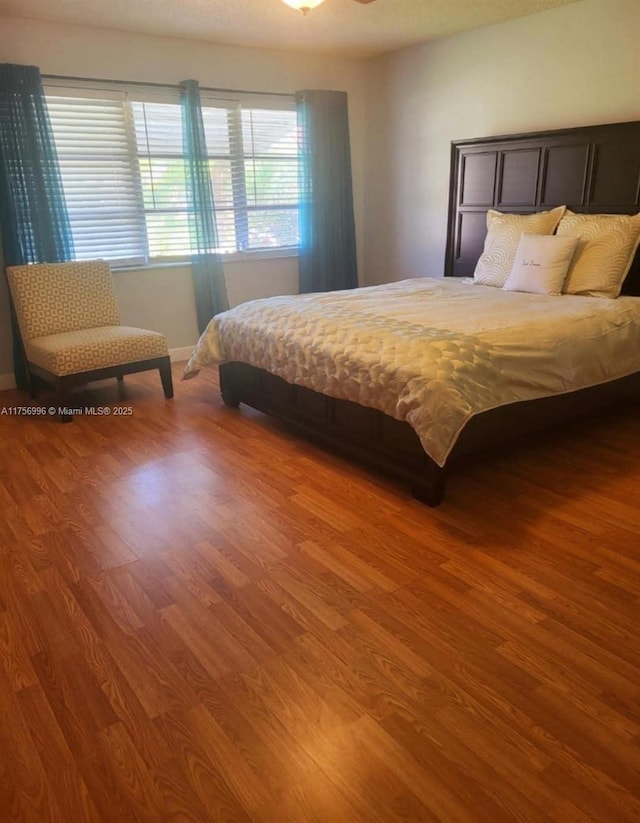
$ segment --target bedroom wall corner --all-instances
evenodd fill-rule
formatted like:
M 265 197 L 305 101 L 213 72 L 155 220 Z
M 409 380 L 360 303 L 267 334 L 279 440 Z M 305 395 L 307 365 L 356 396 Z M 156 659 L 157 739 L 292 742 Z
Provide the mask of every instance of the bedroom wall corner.
M 365 150 L 365 174 L 368 185 L 365 214 L 365 268 L 367 284 L 420 276 L 442 276 L 444 266 L 451 140 L 640 119 L 640 3 L 636 0 L 581 0 L 576 3 L 410 48 L 368 62 L 367 139 Z

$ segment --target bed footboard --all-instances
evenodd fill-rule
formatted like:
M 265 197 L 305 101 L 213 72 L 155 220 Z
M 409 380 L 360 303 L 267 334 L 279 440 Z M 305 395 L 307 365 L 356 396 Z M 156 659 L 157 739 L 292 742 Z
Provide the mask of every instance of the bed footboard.
M 339 452 L 383 471 L 409 485 L 415 498 L 431 506 L 436 506 L 443 501 L 448 469 L 470 455 L 491 450 L 501 451 L 518 443 L 527 442 L 531 436 L 543 430 L 561 427 L 576 419 L 640 398 L 640 372 L 601 385 L 565 394 L 507 405 L 477 415 L 471 419 L 462 432 L 444 468 L 439 467 L 424 451 L 416 434 L 408 424 L 391 418 L 381 412 L 347 401 L 334 399 L 300 386 L 292 385 L 269 373 L 242 363 L 228 363 L 219 367 L 222 398 L 227 405 L 238 406 L 241 402 L 285 421 L 305 434 Z
M 336 451 L 378 469 L 408 484 L 415 498 L 434 507 L 443 501 L 446 472 L 426 455 L 415 432 L 407 423 L 395 420 L 380 412 L 349 401 L 335 399 L 300 386 L 292 385 L 265 371 L 240 363 L 223 364 L 219 368 L 221 394 L 225 404 L 234 407 L 242 403 L 279 418 L 305 434 Z

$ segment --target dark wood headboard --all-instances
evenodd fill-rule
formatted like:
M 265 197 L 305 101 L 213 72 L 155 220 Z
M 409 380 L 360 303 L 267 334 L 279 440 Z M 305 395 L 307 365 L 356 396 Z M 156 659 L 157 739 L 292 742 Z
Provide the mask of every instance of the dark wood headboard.
M 491 208 L 514 213 L 533 213 L 564 204 L 577 213 L 635 213 L 640 211 L 640 121 L 544 132 L 458 141 L 452 142 L 452 158 L 445 276 L 472 276 L 486 236 L 486 211 Z M 640 251 L 637 255 L 622 290 L 624 294 L 640 295 Z

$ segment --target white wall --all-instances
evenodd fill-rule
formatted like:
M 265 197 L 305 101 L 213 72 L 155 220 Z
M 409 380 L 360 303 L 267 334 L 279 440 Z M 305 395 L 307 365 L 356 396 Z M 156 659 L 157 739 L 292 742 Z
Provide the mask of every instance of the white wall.
M 0 61 L 38 65 L 43 74 L 52 74 L 176 84 L 182 79 L 195 78 L 204 86 L 290 93 L 303 88 L 341 89 L 348 92 L 349 98 L 357 240 L 361 262 L 363 243 L 365 66 L 364 62 L 310 54 L 225 46 L 179 39 L 154 37 L 85 27 L 0 17 Z M 115 280 L 123 321 L 127 324 L 156 329 L 166 334 L 171 348 L 191 346 L 197 338 L 194 300 L 189 267 L 177 266 L 116 273 Z M 230 301 L 234 304 L 257 297 L 297 291 L 297 258 L 284 258 L 259 261 L 226 263 L 225 270 Z M 4 284 L 0 284 L 0 376 L 11 371 L 11 352 Z
M 174 265 L 132 270 L 114 271 L 114 281 L 123 324 L 163 330 L 167 335 L 170 348 L 180 348 L 192 345 L 197 338 L 197 333 L 191 271 L 188 265 Z M 225 262 L 225 276 L 230 306 L 258 297 L 296 293 L 298 289 L 297 257 L 282 257 L 249 262 Z
M 439 276 L 443 274 L 451 140 L 640 119 L 640 0 L 585 0 L 581 2 L 390 54 L 370 63 L 370 93 L 367 115 L 365 246 L 365 282 L 372 283 L 417 276 Z

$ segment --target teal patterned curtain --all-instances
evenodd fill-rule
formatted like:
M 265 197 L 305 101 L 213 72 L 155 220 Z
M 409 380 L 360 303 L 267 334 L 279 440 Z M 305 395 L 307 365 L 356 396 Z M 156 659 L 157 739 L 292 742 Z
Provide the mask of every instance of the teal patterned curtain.
M 347 93 L 338 91 L 306 90 L 297 93 L 297 109 L 301 143 L 299 288 L 301 292 L 325 291 L 354 288 L 358 285 L 349 134 Z
M 182 108 L 183 148 L 185 157 L 192 255 L 191 260 L 198 325 L 201 334 L 214 315 L 229 308 L 221 256 L 214 251 L 218 245 L 214 202 L 198 83 L 194 79 L 180 83 Z
M 54 142 L 39 69 L 33 66 L 0 64 L 0 221 L 5 266 L 44 262 L 58 262 L 73 259 L 74 254 L 72 238 Z M 27 388 L 28 378 L 17 324 L 12 306 L 12 318 L 14 349 L 14 371 L 18 387 Z

